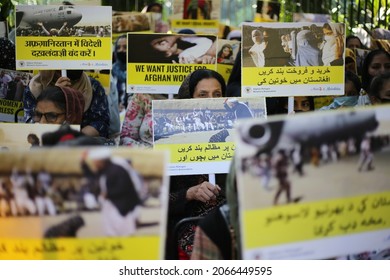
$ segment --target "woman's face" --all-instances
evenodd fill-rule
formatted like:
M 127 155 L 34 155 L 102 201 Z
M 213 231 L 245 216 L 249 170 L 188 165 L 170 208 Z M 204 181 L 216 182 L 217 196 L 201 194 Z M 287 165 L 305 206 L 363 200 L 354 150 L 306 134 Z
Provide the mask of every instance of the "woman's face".
M 255 31 L 253 32 L 252 33 L 252 39 L 255 44 L 257 43 L 257 44 L 261 43 L 261 35 L 259 31 Z
M 163 39 L 153 44 L 154 49 L 158 50 L 157 51 L 165 53 L 166 56 L 170 56 L 174 54 L 177 50 L 177 44 L 176 42 L 172 43 L 170 41 Z
M 116 50 L 117 52 L 121 52 L 126 53 L 127 49 L 127 39 L 125 38 L 120 38 L 117 43 Z
M 62 124 L 64 123 L 66 119 L 66 115 L 64 111 L 63 111 L 59 108 L 52 102 L 47 100 L 43 100 L 43 101 L 38 102 L 37 107 L 36 105 L 35 112 L 34 121 L 43 124 Z
M 390 79 L 387 79 L 387 81 L 385 81 L 381 90 L 380 90 L 378 95 L 382 103 L 390 103 Z
M 294 97 L 294 111 L 297 112 L 304 112 L 311 111 L 309 98 L 308 97 L 296 96 L 298 97 Z
M 368 72 L 370 76 L 374 77 L 384 73 L 390 71 L 390 59 L 385 54 L 381 53 L 377 55 L 376 54 L 368 67 Z
M 333 31 L 332 30 L 327 28 L 323 28 L 323 32 L 325 36 L 329 36 L 333 35 Z
M 226 47 L 223 49 L 222 55 L 224 55 L 222 56 L 226 58 L 230 56 L 231 51 L 230 48 Z
M 213 98 L 222 97 L 222 89 L 221 85 L 217 79 L 213 78 L 207 78 L 200 81 L 199 81 L 194 90 L 193 98 Z
M 358 48 L 362 48 L 361 44 L 359 40 L 360 39 L 354 38 L 352 38 L 348 40 L 348 43 L 346 47 L 352 49 Z
M 358 88 L 357 90 L 353 82 L 351 81 L 346 81 L 345 84 L 345 96 L 355 96 L 359 95 Z

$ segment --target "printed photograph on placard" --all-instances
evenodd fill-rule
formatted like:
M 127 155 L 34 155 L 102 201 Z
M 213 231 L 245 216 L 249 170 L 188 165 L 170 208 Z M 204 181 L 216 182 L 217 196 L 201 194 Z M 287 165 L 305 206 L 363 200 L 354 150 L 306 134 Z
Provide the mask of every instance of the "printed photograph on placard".
M 23 120 L 23 103 L 22 101 L 23 97 L 23 93 L 30 80 L 32 77 L 31 73 L 9 70 L 0 68 L 0 122 L 17 122 Z
M 238 53 L 240 49 L 240 41 L 234 40 L 226 40 L 220 39 L 218 40 L 217 55 L 217 70 L 224 78 L 227 84 L 228 81 L 233 68 L 234 63 L 237 57 Z
M 142 31 L 154 30 L 152 18 L 150 13 L 126 12 L 119 12 L 117 11 L 113 13 L 112 20 L 112 29 L 113 33 L 137 32 Z
M 17 5 L 16 10 L 16 65 L 17 69 L 76 69 L 111 69 L 111 64 L 110 57 L 112 28 L 112 11 L 111 7 L 105 6 L 35 5 Z
M 51 146 L 52 141 L 57 132 L 58 138 L 64 135 L 66 131 L 63 133 L 61 133 L 61 125 L 52 124 L 26 123 L 0 123 L 0 150 L 14 150 L 19 149 L 26 150 L 34 148 L 38 148 L 44 146 Z M 80 129 L 80 125 L 72 125 L 68 128 L 72 130 L 72 133 L 79 133 Z
M 127 36 L 128 41 L 127 46 L 127 93 L 169 93 L 176 94 L 183 80 L 188 74 L 197 69 L 210 69 L 215 70 L 216 66 L 216 45 L 217 43 L 216 36 L 210 35 L 159 34 L 140 33 L 128 33 Z
M 244 96 L 276 96 L 319 95 L 344 95 L 344 80 L 345 24 L 339 23 L 243 23 L 242 30 L 243 37 L 242 42 L 242 84 L 244 88 Z
M 2 229 L 0 234 L 3 246 L 11 248 L 5 252 L 0 252 L 0 259 L 7 258 L 7 253 L 10 258 L 23 258 L 22 254 L 13 251 L 12 244 L 16 240 L 30 251 L 24 258 L 65 259 L 97 259 L 101 258 L 118 259 L 160 259 L 160 248 L 164 239 L 163 230 L 165 223 L 162 219 L 164 215 L 165 162 L 165 152 L 125 149 L 111 149 L 107 147 L 85 147 L 87 148 L 37 149 L 26 151 L 2 152 L 0 196 L 0 225 Z M 55 242 L 57 247 L 63 248 L 56 252 L 44 247 L 40 255 L 32 250 L 37 247 L 50 246 L 51 242 Z M 139 250 L 140 246 L 146 246 L 149 250 Z
M 279 17 L 280 13 L 281 5 L 279 2 L 275 1 L 266 0 L 264 1 L 257 1 L 256 10 L 256 21 L 264 22 L 268 21 L 269 22 L 275 22 L 279 21 Z
M 220 10 L 221 7 L 220 0 L 208 0 L 204 1 L 184 0 L 173 0 L 173 13 L 172 18 L 179 19 L 185 19 L 208 20 L 219 20 L 221 11 Z
M 169 16 L 171 29 L 175 34 L 183 30 L 189 31 L 190 30 L 197 34 L 213 34 L 217 35 L 219 27 L 219 21 L 221 17 L 221 4 L 220 0 L 208 0 L 204 1 L 184 0 L 174 0 L 172 4 L 173 4 L 173 13 Z
M 255 99 L 241 98 L 217 98 L 213 99 L 166 100 L 159 100 L 153 101 L 153 115 L 154 149 L 167 149 L 171 151 L 170 163 L 169 168 L 170 175 L 184 175 L 179 172 L 187 172 L 187 174 L 220 173 L 226 173 L 229 167 L 229 163 L 233 156 L 234 152 L 233 142 L 234 132 L 233 128 L 236 122 L 242 119 L 249 118 L 258 118 L 262 119 L 266 118 L 265 100 L 262 98 Z
M 243 253 L 245 259 L 321 259 L 334 258 L 366 252 L 378 252 L 390 248 L 390 240 L 385 237 L 390 235 L 389 218 L 390 187 L 387 183 L 390 178 L 386 167 L 390 156 L 390 106 L 383 106 L 378 108 L 335 111 L 320 113 L 309 113 L 284 118 L 280 117 L 270 118 L 266 121 L 256 120 L 242 122 L 237 128 L 236 151 L 237 189 L 239 193 L 240 218 L 242 223 Z
M 220 39 L 222 40 L 218 40 L 218 44 L 217 61 L 218 64 L 222 64 L 233 65 L 238 52 L 240 48 L 240 42 L 236 40 L 228 40 Z

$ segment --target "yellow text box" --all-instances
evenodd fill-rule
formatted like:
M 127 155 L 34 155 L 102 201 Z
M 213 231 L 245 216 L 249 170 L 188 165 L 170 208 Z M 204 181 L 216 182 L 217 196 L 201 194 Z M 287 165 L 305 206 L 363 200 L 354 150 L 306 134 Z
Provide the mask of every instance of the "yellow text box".
M 129 63 L 127 66 L 127 83 L 131 85 L 133 84 L 142 85 L 181 85 L 187 75 L 192 72 L 198 69 L 208 69 L 215 70 L 215 64 L 173 64 L 151 63 Z
M 21 108 L 23 108 L 23 103 L 19 101 L 16 101 L 4 99 L 0 99 L 0 113 L 14 115 L 17 110 Z
M 342 198 L 316 202 L 297 204 L 292 204 L 264 209 L 248 210 L 243 212 L 244 240 L 244 245 L 245 249 L 251 249 L 261 247 L 304 241 L 371 231 L 385 229 L 390 227 L 390 191 L 381 193 L 365 195 L 348 198 Z
M 222 143 L 204 143 L 182 144 L 167 144 L 155 145 L 154 148 L 158 150 L 169 150 L 170 154 L 170 163 L 183 163 L 206 162 L 212 162 L 231 161 L 234 154 L 235 148 L 234 143 L 228 142 Z
M 160 258 L 159 250 L 160 246 L 160 237 L 152 236 L 148 237 L 114 238 L 69 238 L 47 239 L 2 239 L 0 242 L 0 259 L 15 260 L 107 260 L 123 259 L 136 260 L 156 260 Z
M 185 19 L 181 19 L 179 20 L 172 20 L 171 23 L 171 28 L 175 29 L 186 28 L 219 28 L 219 21 L 217 20 L 203 20 Z
M 88 37 L 83 38 L 67 37 L 37 37 L 30 36 L 26 37 L 16 37 L 16 59 L 19 60 L 112 60 L 111 47 L 111 37 L 88 38 Z
M 344 66 L 320 66 L 316 67 L 314 66 L 306 67 L 300 66 L 302 67 L 264 67 L 260 68 L 256 67 L 243 67 L 242 69 L 243 85 L 248 86 L 264 86 L 293 85 L 316 84 L 344 84 Z

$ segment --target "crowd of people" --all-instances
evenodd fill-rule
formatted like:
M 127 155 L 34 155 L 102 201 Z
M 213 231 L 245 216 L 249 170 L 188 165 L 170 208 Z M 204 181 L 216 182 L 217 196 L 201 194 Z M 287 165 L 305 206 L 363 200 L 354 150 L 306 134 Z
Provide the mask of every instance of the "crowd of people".
M 119 138 L 119 145 L 151 148 L 153 144 L 153 121 L 157 124 L 156 128 L 165 133 L 184 132 L 230 128 L 237 119 L 255 117 L 248 105 L 233 98 L 241 96 L 241 55 L 238 55 L 228 82 L 216 71 L 204 69 L 195 70 L 185 78 L 177 94 L 177 99 L 206 98 L 228 98 L 224 105 L 227 113 L 223 121 L 219 120 L 221 113 L 214 113 L 210 110 L 195 108 L 191 111 L 162 116 L 157 120 L 152 118 L 152 100 L 168 99 L 164 94 L 135 94 L 129 97 L 125 90 L 127 40 L 122 36 L 116 40 L 114 49 L 111 94 L 118 96 L 115 110 L 111 109 L 105 90 L 97 80 L 89 77 L 81 70 L 68 70 L 65 78 L 59 70 L 42 70 L 30 80 L 23 94 L 25 121 L 39 123 L 80 124 L 82 134 L 90 137 Z M 217 176 L 215 183 L 211 183 L 208 174 L 171 176 L 170 180 L 166 248 L 166 259 L 185 259 L 240 258 L 236 180 L 233 161 L 230 173 Z M 344 41 L 345 34 L 340 24 L 326 23 L 320 28 L 306 28 L 281 35 L 280 40 L 284 51 L 289 54 L 290 66 L 327 66 L 344 65 L 343 53 L 346 49 L 365 48 L 358 37 L 350 36 Z M 324 110 L 363 105 L 375 105 L 390 102 L 390 54 L 382 49 L 372 49 L 363 61 L 361 78 L 353 69 L 345 72 L 345 95 L 334 99 Z M 297 173 L 304 175 L 300 150 L 290 155 L 280 150 L 273 160 L 268 154 L 252 160 L 255 174 L 262 174 L 264 187 L 268 189 L 269 176 L 275 175 L 280 185 L 275 195 L 274 204 L 278 204 L 281 193 L 285 190 L 288 202 L 293 201 L 290 190 L 291 184 L 288 178 L 289 162 L 293 162 Z M 47 182 L 36 188 L 33 198 L 26 192 L 11 199 L 9 187 L 1 183 L 1 205 L 8 204 L 11 215 L 56 214 L 59 210 L 48 197 Z M 214 63 L 217 55 L 210 56 L 207 52 L 214 42 L 208 41 L 205 49 L 196 56 L 178 48 L 181 39 L 172 34 L 151 43 L 155 50 L 171 60 L 175 58 L 184 63 L 193 62 L 201 56 L 207 55 L 207 63 Z M 254 45 L 247 50 L 257 67 L 267 66 L 264 51 L 272 47 L 266 32 L 256 29 L 251 32 Z M 131 207 L 122 200 L 117 206 L 106 202 L 104 207 L 117 208 L 126 215 L 130 213 L 127 234 L 133 232 L 137 215 L 133 213 L 140 201 L 136 198 Z M 373 169 L 370 141 L 363 140 L 356 150 L 362 150 L 362 154 L 359 171 Z M 266 98 L 267 115 L 286 113 L 286 98 Z M 213 239 L 214 231 L 209 229 L 210 218 L 224 223 L 223 213 L 230 215 L 229 228 L 221 230 L 221 240 Z M 314 110 L 313 97 L 294 97 L 295 113 Z M 316 155 L 323 163 L 332 158 L 331 146 L 317 147 Z M 225 44 L 217 61 L 224 64 L 231 60 L 231 47 Z M 57 33 L 67 32 L 72 36 L 82 36 L 82 32 L 65 28 Z M 0 93 L 5 99 L 7 79 L 2 72 L 2 89 Z M 120 110 L 126 110 L 122 126 L 118 126 Z M 14 173 L 14 192 L 19 188 L 18 175 Z M 228 253 L 219 240 L 229 243 Z M 184 224 L 177 224 L 185 218 L 195 218 Z M 107 230 L 112 235 L 115 226 L 109 225 Z M 41 35 L 47 33 L 41 28 L 34 31 Z M 8 65 L 0 68 L 14 69 L 16 65 Z M 106 186 L 109 200 L 111 186 Z M 111 130 L 112 126 L 121 127 L 115 131 Z M 350 62 L 357 63 L 352 54 Z M 23 184 L 29 184 L 26 175 Z M 7 215 L 2 209 L 1 216 Z M 129 191 L 126 195 L 135 195 Z M 270 172 L 274 167 L 275 173 Z M 106 167 L 98 166 L 102 170 Z

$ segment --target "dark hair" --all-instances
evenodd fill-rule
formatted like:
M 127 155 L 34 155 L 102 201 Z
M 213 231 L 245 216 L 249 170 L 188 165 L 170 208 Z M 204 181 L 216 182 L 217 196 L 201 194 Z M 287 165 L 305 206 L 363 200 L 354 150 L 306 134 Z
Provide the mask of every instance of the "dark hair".
M 179 34 L 185 34 L 192 35 L 197 33 L 195 31 L 191 29 L 185 28 L 186 29 L 182 29 L 177 32 Z
M 220 83 L 222 91 L 222 96 L 225 97 L 226 91 L 226 86 L 224 78 L 217 72 L 212 70 L 206 69 L 200 69 L 193 71 L 189 80 L 189 93 L 191 98 L 193 98 L 193 93 L 194 95 L 195 88 L 200 81 L 204 79 L 213 78 L 217 80 Z
M 348 41 L 351 40 L 356 39 L 358 40 L 360 44 L 360 48 L 364 48 L 364 46 L 359 37 L 358 37 L 354 35 L 348 35 L 346 38 L 346 46 L 348 45 Z
M 324 23 L 323 27 L 321 28 L 325 28 L 333 31 L 329 23 Z
M 360 80 L 358 76 L 352 72 L 348 71 L 345 71 L 345 84 L 347 81 L 351 81 L 354 85 L 357 90 L 357 92 L 360 92 L 362 86 Z
M 40 145 L 40 141 L 36 134 L 32 133 L 30 133 L 29 135 L 28 133 L 27 140 L 30 139 L 32 140 L 32 143 L 31 143 L 34 147 L 35 145 L 38 146 Z
M 373 60 L 375 56 L 382 54 L 385 54 L 390 60 L 390 54 L 384 50 L 380 49 L 375 49 L 368 53 L 364 60 L 362 70 L 362 86 L 365 91 L 368 91 L 370 87 L 370 84 L 373 78 L 368 72 L 369 67 Z
M 38 97 L 37 100 L 37 104 L 42 101 L 49 101 L 54 103 L 57 108 L 65 112 L 66 112 L 66 99 L 64 94 L 60 87 L 54 86 L 50 86 L 45 89 L 42 92 Z
M 230 52 L 230 54 L 228 58 L 230 58 L 233 54 L 233 47 L 229 44 L 224 44 L 220 50 L 217 55 L 218 58 L 220 58 L 222 54 L 224 49 L 227 48 L 229 48 Z
M 150 12 L 153 7 L 158 7 L 161 11 L 162 13 L 163 9 L 163 6 L 159 3 L 155 3 L 157 2 L 153 3 L 152 3 L 147 6 L 146 12 Z
M 390 80 L 390 72 L 386 72 L 386 73 L 380 75 L 373 78 L 370 86 L 369 95 L 372 96 L 373 96 L 380 100 L 379 92 L 381 91 L 383 87 L 385 82 L 388 80 Z
M 226 93 L 228 97 L 240 97 L 241 95 L 241 49 L 239 49 L 230 75 L 227 84 L 227 93 Z

